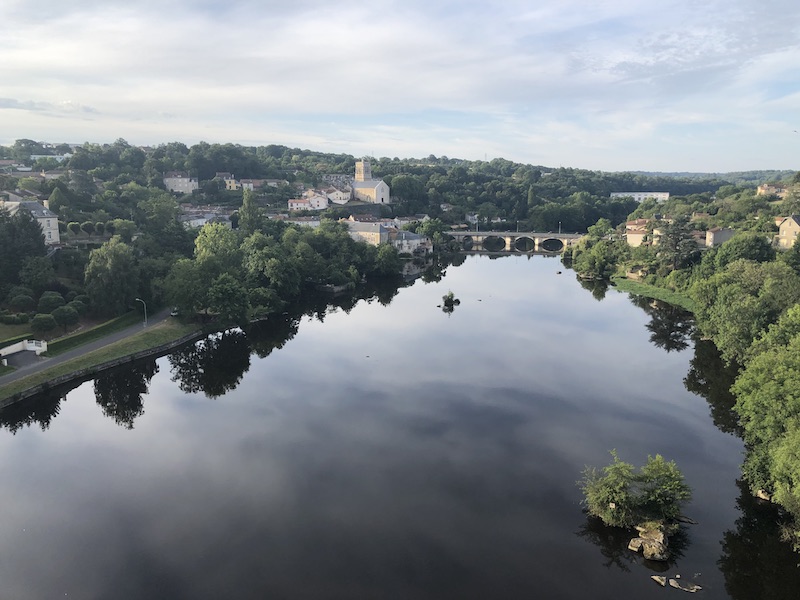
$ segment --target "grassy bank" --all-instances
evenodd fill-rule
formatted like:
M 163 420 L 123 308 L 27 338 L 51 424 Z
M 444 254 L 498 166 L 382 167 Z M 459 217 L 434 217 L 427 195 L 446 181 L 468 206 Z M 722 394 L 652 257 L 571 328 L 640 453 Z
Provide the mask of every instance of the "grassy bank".
M 679 306 L 690 312 L 694 313 L 696 308 L 693 300 L 684 294 L 667 289 L 658 287 L 621 277 L 614 277 L 612 280 L 616 288 L 620 291 L 634 294 L 662 301 L 677 306 Z
M 14 371 L 13 367 L 4 366 L 0 363 L 0 376 L 10 373 Z
M 128 338 L 31 375 L 16 381 L 0 387 L 0 399 L 6 398 L 59 376 L 95 366 L 105 362 L 126 356 L 171 342 L 198 330 L 197 326 L 193 324 L 184 324 L 174 319 L 168 319 Z
M 91 328 L 66 337 L 61 338 L 48 343 L 48 350 L 45 356 L 50 357 L 56 356 L 74 348 L 101 338 L 141 322 L 142 318 L 135 310 L 131 312 Z

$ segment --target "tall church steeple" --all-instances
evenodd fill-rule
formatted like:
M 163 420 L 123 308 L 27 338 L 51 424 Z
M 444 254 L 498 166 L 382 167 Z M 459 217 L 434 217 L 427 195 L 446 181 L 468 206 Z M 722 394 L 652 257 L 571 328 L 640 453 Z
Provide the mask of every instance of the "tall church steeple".
M 355 181 L 362 182 L 372 180 L 371 166 L 368 160 L 362 160 L 355 163 Z

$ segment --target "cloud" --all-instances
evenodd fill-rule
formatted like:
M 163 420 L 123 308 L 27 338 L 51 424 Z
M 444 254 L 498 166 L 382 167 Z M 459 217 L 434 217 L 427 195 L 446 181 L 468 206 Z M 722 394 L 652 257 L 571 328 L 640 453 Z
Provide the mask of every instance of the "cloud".
M 136 2 L 43 2 L 35 20 L 29 18 L 27 4 L 12 0 L 0 6 L 0 73 L 7 98 L 20 98 L 18 106 L 0 105 L 25 111 L 25 118 L 0 123 L 6 137 L 32 137 L 31 128 L 50 139 L 101 136 L 100 142 L 131 134 L 131 141 L 155 143 L 176 137 L 188 141 L 214 133 L 220 141 L 243 142 L 245 137 L 272 143 L 314 142 L 337 151 L 363 153 L 362 142 L 384 155 L 441 154 L 478 158 L 490 152 L 519 160 L 600 168 L 704 169 L 702 164 L 687 165 L 677 125 L 711 133 L 721 123 L 757 136 L 765 123 L 789 123 L 797 112 L 800 9 L 787 0 L 712 2 L 700 4 L 684 0 L 645 4 L 632 0 L 590 2 L 583 0 L 491 3 L 474 1 L 425 3 L 417 1 L 335 2 Z M 80 119 L 72 129 L 53 126 L 51 117 L 67 111 L 60 103 L 67 97 L 74 107 L 92 107 L 93 128 Z M 720 153 L 713 161 L 745 168 L 722 127 L 707 142 Z M 787 167 L 786 155 L 766 150 L 751 168 Z M 654 164 L 643 164 L 654 144 L 662 144 Z M 762 18 L 766 10 L 782 18 Z M 430 122 L 443 115 L 447 123 Z

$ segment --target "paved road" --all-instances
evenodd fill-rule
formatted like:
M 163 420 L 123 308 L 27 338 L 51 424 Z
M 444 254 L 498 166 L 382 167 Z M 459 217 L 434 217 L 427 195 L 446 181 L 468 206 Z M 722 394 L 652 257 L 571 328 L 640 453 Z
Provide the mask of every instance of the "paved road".
M 143 329 L 142 324 L 137 324 L 124 329 L 51 358 L 43 357 L 36 357 L 33 353 L 25 352 L 26 358 L 34 357 L 34 360 L 20 366 L 10 373 L 0 377 L 0 386 L 4 385 L 62 363 L 74 358 L 134 335 Z M 156 314 L 148 316 L 148 327 L 165 320 L 170 315 L 170 308 L 166 308 Z

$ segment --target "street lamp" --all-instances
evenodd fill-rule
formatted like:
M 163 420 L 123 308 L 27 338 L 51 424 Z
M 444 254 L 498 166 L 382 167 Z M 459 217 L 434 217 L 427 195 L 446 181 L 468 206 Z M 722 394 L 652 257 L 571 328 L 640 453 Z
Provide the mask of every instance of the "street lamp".
M 559 230 L 558 232 L 560 236 L 561 233 L 561 223 L 559 220 Z
M 145 301 L 139 298 L 134 299 L 140 302 L 143 304 L 144 311 L 144 315 L 143 328 L 146 328 L 147 324 L 147 307 Z

